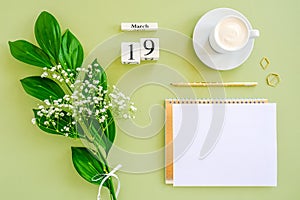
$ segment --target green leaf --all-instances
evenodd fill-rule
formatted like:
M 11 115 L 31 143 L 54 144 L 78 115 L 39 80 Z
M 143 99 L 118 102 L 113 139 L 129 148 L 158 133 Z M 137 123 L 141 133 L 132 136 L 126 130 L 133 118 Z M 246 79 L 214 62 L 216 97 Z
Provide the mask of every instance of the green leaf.
M 110 110 L 107 110 L 107 118 L 103 123 L 99 123 L 99 121 L 95 116 L 93 117 L 88 117 L 82 116 L 82 123 L 84 123 L 84 126 L 88 127 L 88 137 L 93 138 L 94 146 L 95 144 L 98 148 L 102 147 L 105 152 L 107 156 L 112 146 L 115 139 L 116 133 L 116 128 L 114 120 L 112 114 Z
M 106 120 L 105 121 L 105 125 L 106 123 L 107 127 L 104 132 L 105 136 L 106 146 L 106 150 L 105 148 L 106 154 L 108 154 L 110 150 L 115 139 L 116 133 L 116 128 L 114 120 L 112 114 L 110 110 L 108 110 L 107 113 L 108 116 Z
M 48 133 L 53 134 L 65 136 L 72 138 L 79 138 L 80 136 L 76 130 L 76 126 L 71 123 L 73 120 L 72 116 L 68 116 L 67 114 L 68 113 L 64 111 L 60 112 L 64 114 L 63 116 L 59 115 L 56 119 L 53 115 L 47 118 L 45 115 L 40 116 L 39 114 L 40 110 L 36 109 L 33 109 L 34 114 L 37 126 L 42 130 Z M 65 127 L 69 127 L 69 131 L 65 131 L 64 128 Z M 55 124 L 53 123 L 54 121 L 55 123 Z
M 106 74 L 104 70 L 98 62 L 96 58 L 92 63 L 93 68 L 97 69 L 100 71 L 97 73 L 95 73 L 95 77 L 94 78 L 93 76 L 94 80 L 98 80 L 100 81 L 99 86 L 100 84 L 103 88 L 103 90 L 107 90 L 107 78 Z
M 109 141 L 103 130 L 103 125 L 99 123 L 99 120 L 95 117 L 97 116 L 93 116 L 85 117 L 87 116 L 82 116 L 81 119 L 82 120 L 81 122 L 83 126 L 85 126 L 88 131 L 87 131 L 84 133 L 83 134 L 92 139 L 93 143 L 98 149 L 102 149 L 104 150 L 103 153 L 105 152 L 107 156 L 107 153 L 109 150 L 111 146 L 108 141 Z
M 61 32 L 60 27 L 56 19 L 49 13 L 45 11 L 43 11 L 38 17 L 35 26 L 34 31 L 35 29 L 35 36 L 37 41 L 39 45 L 48 55 L 55 64 L 59 64 L 59 55 L 61 44 Z
M 10 52 L 14 58 L 28 64 L 41 67 L 46 67 L 50 68 L 52 65 L 48 56 L 43 50 L 32 44 L 24 40 L 18 40 L 13 42 L 9 41 Z
M 59 59 L 61 64 L 65 69 L 69 69 L 73 71 L 72 72 L 76 74 L 76 68 L 81 67 L 83 60 L 84 52 L 83 54 L 83 49 L 80 43 L 76 37 L 68 30 L 64 33 L 64 34 L 62 38 L 61 49 Z
M 38 76 L 30 76 L 32 77 L 28 77 L 21 80 L 21 83 L 26 93 L 43 101 L 47 99 L 52 100 L 56 100 L 60 98 L 63 98 L 65 94 L 64 92 L 58 84 L 54 81 L 50 79 L 46 78 L 42 78 Z
M 87 181 L 91 183 L 99 185 L 103 179 L 105 174 L 108 173 L 105 169 L 106 168 L 105 164 L 101 162 L 97 159 L 94 156 L 87 148 L 81 147 L 72 147 L 72 158 L 73 164 L 76 170 L 79 174 L 82 177 Z M 105 187 L 109 187 L 106 181 L 104 184 Z
M 106 143 L 107 142 L 103 140 L 103 133 L 102 128 L 98 120 L 93 117 L 89 117 L 89 119 L 86 119 L 86 123 L 89 124 L 89 132 L 92 136 L 93 139 L 94 137 L 94 141 L 97 146 L 98 147 L 102 147 L 105 151 L 107 148 Z

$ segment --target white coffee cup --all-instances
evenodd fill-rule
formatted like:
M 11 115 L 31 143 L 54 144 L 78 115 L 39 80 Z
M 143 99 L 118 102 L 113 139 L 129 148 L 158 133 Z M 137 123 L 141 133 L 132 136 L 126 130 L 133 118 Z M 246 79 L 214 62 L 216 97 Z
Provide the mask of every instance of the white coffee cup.
M 221 53 L 232 53 L 238 51 L 242 49 L 247 45 L 248 41 L 257 37 L 259 37 L 259 31 L 251 28 L 249 24 L 246 20 L 240 17 L 232 15 L 230 15 L 221 19 L 214 28 L 212 32 L 210 33 L 209 37 L 209 41 L 211 46 L 216 52 Z

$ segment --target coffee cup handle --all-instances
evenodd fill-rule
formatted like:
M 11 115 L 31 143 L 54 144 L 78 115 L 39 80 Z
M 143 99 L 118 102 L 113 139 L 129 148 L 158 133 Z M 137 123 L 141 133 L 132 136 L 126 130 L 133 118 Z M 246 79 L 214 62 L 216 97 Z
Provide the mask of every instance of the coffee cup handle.
M 253 29 L 254 30 L 250 30 L 250 38 L 255 38 L 259 37 L 260 33 L 259 30 Z

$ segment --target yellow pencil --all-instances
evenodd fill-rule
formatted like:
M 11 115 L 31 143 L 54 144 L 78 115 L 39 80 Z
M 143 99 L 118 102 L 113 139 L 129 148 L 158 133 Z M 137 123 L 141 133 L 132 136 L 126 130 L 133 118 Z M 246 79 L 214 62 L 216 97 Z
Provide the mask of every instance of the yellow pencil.
M 189 82 L 183 83 L 185 82 L 180 82 L 178 83 L 171 83 L 172 86 L 183 87 L 252 87 L 257 85 L 259 83 L 255 82 L 195 82 L 187 83 Z

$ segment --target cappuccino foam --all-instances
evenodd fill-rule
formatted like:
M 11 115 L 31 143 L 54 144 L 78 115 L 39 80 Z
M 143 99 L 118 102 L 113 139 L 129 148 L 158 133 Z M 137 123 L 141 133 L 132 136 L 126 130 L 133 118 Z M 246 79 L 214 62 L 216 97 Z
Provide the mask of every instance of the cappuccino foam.
M 246 25 L 243 21 L 238 18 L 234 17 L 229 17 L 227 18 L 222 20 L 218 25 L 216 29 L 216 39 L 221 46 L 226 49 L 233 50 L 239 49 L 239 48 L 243 47 L 248 40 L 248 29 Z

